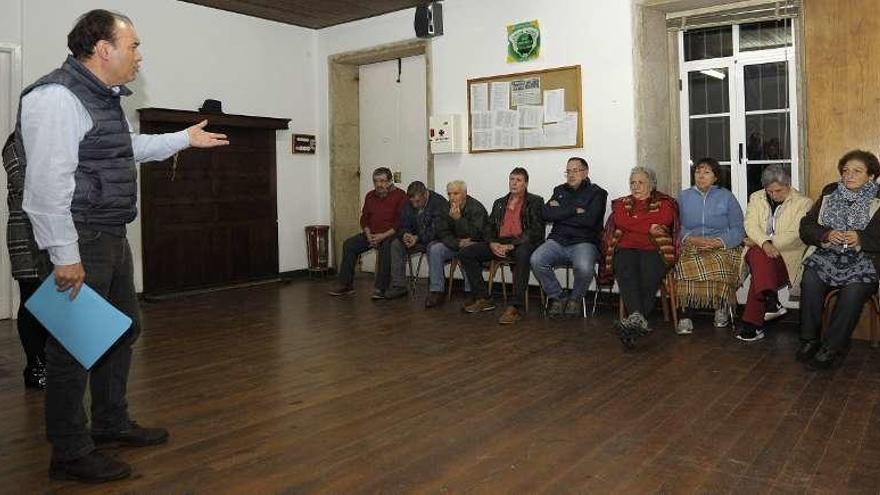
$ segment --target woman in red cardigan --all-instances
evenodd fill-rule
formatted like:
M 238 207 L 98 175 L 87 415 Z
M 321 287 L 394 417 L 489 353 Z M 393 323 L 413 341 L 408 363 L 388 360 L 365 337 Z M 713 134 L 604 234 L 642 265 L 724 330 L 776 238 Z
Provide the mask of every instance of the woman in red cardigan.
M 612 201 L 612 213 L 605 228 L 603 242 L 603 272 L 606 278 L 616 277 L 622 303 L 628 315 L 616 324 L 623 344 L 628 348 L 633 348 L 636 337 L 649 333 L 648 318 L 655 305 L 655 295 L 667 271 L 674 265 L 677 253 L 678 225 L 678 209 L 676 201 L 671 197 L 656 190 L 656 175 L 652 169 L 639 166 L 630 171 L 630 195 Z

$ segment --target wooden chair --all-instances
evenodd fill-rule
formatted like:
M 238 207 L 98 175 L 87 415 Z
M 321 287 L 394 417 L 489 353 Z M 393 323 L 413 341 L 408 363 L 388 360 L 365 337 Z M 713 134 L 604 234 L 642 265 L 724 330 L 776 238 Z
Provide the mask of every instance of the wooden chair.
M 675 287 L 674 273 L 670 270 L 663 279 L 659 289 L 662 309 L 664 314 L 664 321 L 670 321 L 670 315 L 674 328 L 678 324 L 677 301 Z M 626 314 L 625 306 L 622 298 L 620 298 L 619 305 L 619 319 L 622 320 Z
M 871 347 L 876 348 L 880 347 L 880 332 L 878 332 L 878 319 L 880 319 L 880 296 L 875 292 L 865 304 L 871 304 L 872 309 L 869 328 Z M 832 289 L 826 296 L 824 301 L 823 318 L 823 325 L 822 327 L 823 333 L 828 324 L 839 294 L 839 289 Z
M 513 271 L 516 264 L 515 260 L 508 258 L 493 258 L 490 263 L 489 267 L 488 288 L 488 294 L 492 294 L 494 279 L 497 272 L 500 268 L 501 273 L 502 293 L 504 305 L 507 305 L 507 297 L 506 280 L 504 267 L 507 267 L 511 272 L 511 278 L 514 279 L 514 273 Z M 528 312 L 529 300 L 529 286 L 527 281 L 524 296 L 524 308 L 526 313 Z

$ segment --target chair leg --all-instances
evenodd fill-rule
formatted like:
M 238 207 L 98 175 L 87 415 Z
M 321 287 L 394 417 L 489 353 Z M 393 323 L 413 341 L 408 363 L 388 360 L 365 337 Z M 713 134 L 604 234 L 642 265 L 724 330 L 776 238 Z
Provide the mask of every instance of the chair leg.
M 595 317 L 596 315 L 598 299 L 599 292 L 598 275 L 598 271 L 594 269 L 593 278 L 594 289 L 593 304 L 592 309 L 591 316 Z
M 874 310 L 872 314 L 870 325 L 870 331 L 871 347 L 876 349 L 876 348 L 880 347 L 880 335 L 878 335 L 878 318 L 880 318 L 880 298 L 875 294 L 872 298 L 872 305 Z
M 503 302 L 506 307 L 507 304 L 507 297 L 506 282 L 506 278 L 504 269 L 504 265 L 500 266 L 501 278 L 502 288 Z
M 418 278 L 421 272 L 421 268 L 425 255 L 423 251 L 419 256 L 416 267 L 416 271 L 413 278 L 413 290 L 415 291 L 418 287 Z
M 448 287 L 447 288 L 447 301 L 451 301 L 453 289 L 454 275 L 455 271 L 459 264 L 457 259 L 453 258 L 449 264 L 450 268 L 449 275 L 447 283 Z
M 412 294 L 415 289 L 415 278 L 413 268 L 411 255 L 407 255 L 407 262 L 408 274 L 407 278 L 409 293 Z
M 663 284 L 661 284 L 660 293 L 660 302 L 663 313 L 665 323 L 666 322 L 670 321 L 670 314 L 671 310 L 668 306 L 669 299 L 667 296 L 667 292 Z
M 487 289 L 489 298 L 492 298 L 494 281 L 494 278 L 498 268 L 498 265 L 495 260 L 491 260 L 489 267 L 489 273 L 487 285 Z M 503 277 L 503 269 L 502 271 L 502 279 Z
M 672 323 L 675 328 L 678 324 L 678 308 L 675 281 L 674 277 L 670 271 L 666 276 L 664 283 L 672 317 Z

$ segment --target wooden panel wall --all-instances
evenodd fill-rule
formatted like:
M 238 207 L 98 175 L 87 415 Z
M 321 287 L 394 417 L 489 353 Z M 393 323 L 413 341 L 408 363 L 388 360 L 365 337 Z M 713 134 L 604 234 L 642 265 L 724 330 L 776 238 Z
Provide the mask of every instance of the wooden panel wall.
M 880 150 L 880 19 L 876 14 L 879 0 L 804 0 L 804 31 L 807 131 L 807 149 L 809 172 L 809 196 L 816 198 L 825 184 L 838 180 L 837 161 L 848 150 L 859 148 L 876 153 Z M 869 311 L 864 311 L 854 336 L 863 339 L 869 338 Z
M 805 0 L 803 4 L 805 25 L 804 47 L 806 56 L 805 73 L 807 97 L 807 129 L 809 169 L 809 195 L 815 198 L 824 185 L 839 178 L 836 166 L 839 158 L 850 149 L 861 148 L 877 153 L 880 149 L 880 19 L 877 15 L 879 0 Z

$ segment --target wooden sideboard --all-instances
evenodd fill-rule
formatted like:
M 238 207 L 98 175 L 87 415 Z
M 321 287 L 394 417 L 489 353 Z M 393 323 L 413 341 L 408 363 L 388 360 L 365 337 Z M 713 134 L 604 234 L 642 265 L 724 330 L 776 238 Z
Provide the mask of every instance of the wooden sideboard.
M 231 145 L 209 149 L 190 148 L 167 160 L 141 164 L 140 171 L 141 215 L 144 295 L 149 296 L 235 284 L 278 276 L 278 230 L 276 188 L 276 131 L 288 128 L 289 119 L 220 114 L 204 114 L 196 112 L 156 108 L 139 109 L 141 134 L 152 134 L 178 131 L 206 119 L 210 122 L 206 130 L 227 134 Z

